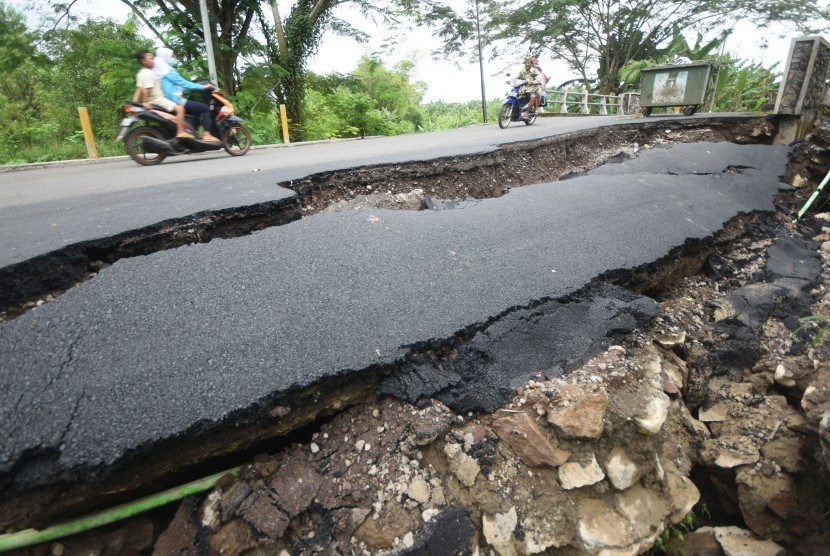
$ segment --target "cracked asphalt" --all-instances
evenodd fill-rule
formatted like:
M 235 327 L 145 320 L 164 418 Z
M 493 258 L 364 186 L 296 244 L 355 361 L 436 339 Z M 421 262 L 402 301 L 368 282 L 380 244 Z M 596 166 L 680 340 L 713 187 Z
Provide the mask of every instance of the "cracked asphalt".
M 505 326 L 521 339 L 509 341 L 519 353 L 542 334 L 556 343 L 577 342 L 587 348 L 612 341 L 604 336 L 617 325 L 596 327 L 596 338 L 568 334 L 577 319 L 615 319 L 633 304 L 647 317 L 647 299 L 618 294 L 615 307 L 574 313 L 539 332 L 530 328 L 537 319 L 516 318 L 517 312 L 540 306 L 576 293 L 607 271 L 633 268 L 656 261 L 690 238 L 708 238 L 739 213 L 771 210 L 787 161 L 788 147 L 697 143 L 643 151 L 636 160 L 603 168 L 572 179 L 514 189 L 503 197 L 466 203 L 451 210 L 408 212 L 379 210 L 320 214 L 244 237 L 199 244 L 119 261 L 53 301 L 0 326 L 0 489 L 9 497 L 38 485 L 88 480 L 102 470 L 172 439 L 208 433 L 277 394 L 302 388 L 330 378 L 403 362 L 415 346 L 436 345 L 467 329 L 502 336 Z M 508 386 L 535 368 L 493 364 L 481 372 L 482 384 Z M 425 380 L 417 395 L 428 395 L 448 386 Z M 551 361 L 535 360 L 534 367 L 564 365 L 553 353 Z M 472 361 L 465 380 L 475 380 L 476 363 Z M 407 384 L 391 385 L 405 398 Z

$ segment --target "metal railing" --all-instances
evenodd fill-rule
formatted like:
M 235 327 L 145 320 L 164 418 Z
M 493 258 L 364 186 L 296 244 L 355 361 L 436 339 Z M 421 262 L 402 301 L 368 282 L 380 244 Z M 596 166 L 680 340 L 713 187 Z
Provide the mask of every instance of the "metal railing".
M 560 113 L 573 113 L 569 108 L 575 106 L 579 106 L 578 113 L 583 114 L 594 114 L 603 115 L 616 114 L 620 115 L 635 114 L 640 111 L 639 93 L 624 93 L 620 95 L 605 95 L 593 93 L 586 91 L 571 91 L 567 88 L 561 90 L 553 89 L 547 89 L 547 109 Z

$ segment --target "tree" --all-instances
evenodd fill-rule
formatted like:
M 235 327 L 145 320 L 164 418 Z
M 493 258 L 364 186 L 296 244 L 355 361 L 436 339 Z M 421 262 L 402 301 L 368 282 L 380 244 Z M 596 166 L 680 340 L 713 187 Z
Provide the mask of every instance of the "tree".
M 531 3 L 518 5 L 504 0 L 493 0 L 485 5 L 487 20 L 484 26 L 487 43 L 531 52 L 548 51 L 565 61 L 587 81 L 592 80 L 595 71 L 602 92 L 607 94 L 618 89 L 618 71 L 629 61 L 656 57 L 675 34 L 675 29 L 694 30 L 705 33 L 744 19 L 763 26 L 775 21 L 792 23 L 803 32 L 816 32 L 809 26 L 815 22 L 824 27 L 828 20 L 828 10 L 800 0 L 538 0 Z
M 0 74 L 6 74 L 12 72 L 32 57 L 36 37 L 26 29 L 25 16 L 0 1 Z
M 220 85 L 227 94 L 235 94 L 238 80 L 238 61 L 241 56 L 258 53 L 261 47 L 253 38 L 255 17 L 263 18 L 261 2 L 257 0 L 206 0 L 206 6 L 211 27 L 210 32 Z M 186 61 L 201 59 L 205 51 L 205 35 L 203 30 L 199 0 L 122 0 L 135 14 L 149 25 L 151 30 L 162 43 L 174 50 L 178 56 Z M 156 15 L 148 16 L 146 10 L 157 9 Z
M 72 129 L 77 128 L 77 106 L 88 106 L 93 128 L 104 130 L 105 137 L 113 137 L 118 130 L 114 124 L 120 116 L 124 100 L 132 97 L 135 87 L 135 76 L 139 68 L 135 56 L 136 51 L 150 46 L 149 40 L 139 35 L 136 23 L 132 20 L 121 25 L 111 20 L 89 20 L 71 29 L 57 29 L 50 33 L 42 47 L 51 61 L 50 71 L 42 77 L 51 98 L 52 112 L 63 117 L 56 119 L 60 125 Z

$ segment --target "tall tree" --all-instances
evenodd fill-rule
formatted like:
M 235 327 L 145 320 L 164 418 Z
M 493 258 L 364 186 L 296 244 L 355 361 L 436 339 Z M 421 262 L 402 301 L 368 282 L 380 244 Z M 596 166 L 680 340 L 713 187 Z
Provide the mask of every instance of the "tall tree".
M 31 58 L 34 44 L 36 39 L 26 26 L 24 15 L 8 6 L 0 0 L 0 74 L 9 73 Z
M 617 88 L 619 70 L 629 61 L 655 57 L 672 38 L 676 29 L 691 29 L 706 33 L 717 28 L 727 27 L 740 20 L 749 20 L 762 26 L 774 22 L 787 22 L 804 32 L 816 32 L 809 26 L 816 23 L 825 29 L 828 19 L 828 10 L 802 0 L 536 0 L 518 5 L 506 0 L 492 0 L 483 4 L 487 19 L 484 26 L 486 41 L 503 49 L 512 48 L 520 52 L 536 52 L 549 51 L 552 55 L 565 61 L 587 81 L 595 75 L 600 81 L 602 92 L 609 93 Z
M 238 81 L 238 61 L 241 56 L 258 52 L 259 45 L 252 37 L 252 28 L 257 14 L 261 12 L 261 2 L 257 0 L 206 0 L 206 6 L 211 27 L 210 32 L 216 66 L 221 86 L 228 94 L 235 94 Z M 203 58 L 205 51 L 205 35 L 203 30 L 199 0 L 121 0 L 148 25 L 162 43 L 173 49 L 179 57 L 190 60 Z M 151 9 L 157 10 L 151 16 L 147 15 Z
M 404 17 L 420 18 L 425 21 L 424 14 L 437 20 L 441 14 L 453 12 L 436 0 L 295 0 L 291 2 L 276 0 L 206 0 L 213 28 L 216 63 L 222 87 L 231 94 L 235 93 L 240 75 L 239 58 L 249 53 L 256 60 L 266 59 L 266 64 L 259 64 L 259 78 L 273 82 L 272 94 L 277 103 L 286 105 L 293 137 L 301 139 L 304 127 L 303 103 L 308 60 L 317 52 L 325 32 L 331 31 L 338 35 L 351 37 L 360 42 L 368 42 L 368 35 L 337 15 L 336 10 L 350 8 L 368 19 L 382 23 L 387 33 L 393 33 Z M 173 33 L 156 32 L 161 40 L 183 56 L 195 58 L 202 52 L 203 37 L 198 0 L 122 0 L 143 19 L 153 21 L 160 29 L 169 28 Z M 149 19 L 143 12 L 152 8 L 158 11 Z
M 281 68 L 284 72 L 277 81 L 273 92 L 279 103 L 285 104 L 293 136 L 303 139 L 304 119 L 303 102 L 306 92 L 307 62 L 319 49 L 324 32 L 330 30 L 342 36 L 349 36 L 360 42 L 367 42 L 368 36 L 343 19 L 336 16 L 335 9 L 345 5 L 357 9 L 364 17 L 381 19 L 387 27 L 398 24 L 397 17 L 403 13 L 408 0 L 400 0 L 401 7 L 393 0 L 376 1 L 360 0 L 297 0 L 285 16 L 277 0 L 268 0 L 272 16 L 270 22 L 262 21 L 270 61 Z
M 107 19 L 91 19 L 71 28 L 53 30 L 40 47 L 51 60 L 50 71 L 41 77 L 54 105 L 53 111 L 61 125 L 74 130 L 77 126 L 77 106 L 88 107 L 94 129 L 103 129 L 106 137 L 114 136 L 118 128 L 113 124 L 118 121 L 124 100 L 132 97 L 135 87 L 135 77 L 139 68 L 134 55 L 136 51 L 149 46 L 149 40 L 139 35 L 136 23 L 130 20 L 123 24 Z

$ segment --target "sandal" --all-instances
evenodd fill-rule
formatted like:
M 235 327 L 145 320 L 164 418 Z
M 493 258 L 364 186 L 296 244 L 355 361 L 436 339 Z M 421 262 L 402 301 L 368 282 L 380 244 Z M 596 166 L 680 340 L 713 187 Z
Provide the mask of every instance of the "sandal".
M 192 139 L 195 138 L 194 135 L 191 134 L 187 132 L 181 132 L 183 133 L 179 133 L 175 136 L 178 138 L 188 138 Z

